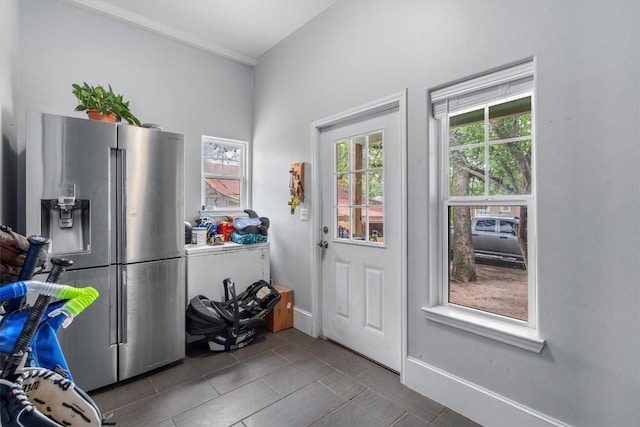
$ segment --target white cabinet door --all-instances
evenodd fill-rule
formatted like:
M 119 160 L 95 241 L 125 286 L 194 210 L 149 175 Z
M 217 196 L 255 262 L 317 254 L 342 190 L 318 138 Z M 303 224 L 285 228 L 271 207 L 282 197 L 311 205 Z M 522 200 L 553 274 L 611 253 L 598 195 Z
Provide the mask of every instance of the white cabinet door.
M 210 299 L 218 301 L 224 300 L 223 279 L 230 278 L 236 283 L 236 291 L 239 293 L 243 291 L 251 284 L 259 280 L 270 280 L 269 248 L 268 244 L 245 245 L 230 248 L 220 247 L 208 247 L 201 249 L 188 249 L 186 258 L 187 262 L 187 294 L 186 305 L 195 295 L 203 295 Z

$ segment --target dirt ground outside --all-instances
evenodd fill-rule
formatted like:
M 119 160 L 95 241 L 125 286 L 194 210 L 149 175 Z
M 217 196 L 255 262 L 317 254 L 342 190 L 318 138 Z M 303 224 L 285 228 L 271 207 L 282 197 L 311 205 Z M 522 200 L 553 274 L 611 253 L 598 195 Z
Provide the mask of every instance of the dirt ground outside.
M 477 282 L 463 283 L 451 280 L 449 301 L 456 304 L 478 309 L 526 321 L 528 313 L 527 292 L 527 272 L 522 265 L 513 263 L 488 260 L 476 259 L 476 273 L 478 277 Z

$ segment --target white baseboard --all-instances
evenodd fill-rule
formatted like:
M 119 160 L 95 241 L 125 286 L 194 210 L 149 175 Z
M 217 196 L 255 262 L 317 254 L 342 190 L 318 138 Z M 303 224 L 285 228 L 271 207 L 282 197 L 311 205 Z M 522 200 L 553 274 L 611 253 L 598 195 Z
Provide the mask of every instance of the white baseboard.
M 303 332 L 308 335 L 313 336 L 313 317 L 311 313 L 300 309 L 294 306 L 294 328 L 299 330 Z
M 567 427 L 567 424 L 547 416 L 470 382 L 416 359 L 409 357 L 405 363 L 404 382 L 406 386 L 486 427 L 547 427 L 552 426 Z

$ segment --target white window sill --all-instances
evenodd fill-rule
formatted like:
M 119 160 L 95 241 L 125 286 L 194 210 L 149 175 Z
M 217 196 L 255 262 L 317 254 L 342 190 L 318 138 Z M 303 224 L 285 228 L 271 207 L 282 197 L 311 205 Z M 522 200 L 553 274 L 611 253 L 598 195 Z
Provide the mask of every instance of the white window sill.
M 545 340 L 540 338 L 536 330 L 527 326 L 508 322 L 495 318 L 486 317 L 457 307 L 440 305 L 433 307 L 422 307 L 427 319 L 495 340 L 537 353 L 540 353 L 545 344 Z

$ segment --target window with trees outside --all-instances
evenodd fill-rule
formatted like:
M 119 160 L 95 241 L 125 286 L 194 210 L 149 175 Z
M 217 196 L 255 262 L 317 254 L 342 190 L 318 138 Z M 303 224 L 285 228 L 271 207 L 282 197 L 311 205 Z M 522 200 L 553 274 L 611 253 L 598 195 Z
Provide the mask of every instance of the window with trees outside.
M 440 158 L 439 188 L 436 189 L 440 203 L 438 224 L 442 253 L 437 304 L 473 322 L 485 324 L 490 318 L 494 325 L 509 324 L 536 329 L 535 273 L 535 211 L 534 168 L 533 61 L 508 68 L 431 92 L 432 111 L 438 131 L 435 145 Z
M 248 196 L 247 181 L 247 142 L 202 136 L 202 205 L 206 211 L 239 211 L 245 210 Z

